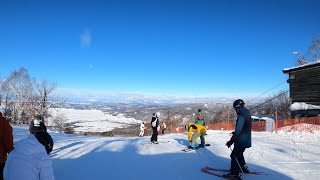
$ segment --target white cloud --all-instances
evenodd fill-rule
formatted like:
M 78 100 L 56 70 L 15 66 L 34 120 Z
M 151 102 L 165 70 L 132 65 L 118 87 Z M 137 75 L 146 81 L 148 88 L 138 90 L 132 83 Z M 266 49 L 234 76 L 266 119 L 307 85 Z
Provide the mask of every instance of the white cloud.
M 89 48 L 91 44 L 91 35 L 89 30 L 87 28 L 81 35 L 81 37 L 80 35 L 82 47 L 87 48 Z

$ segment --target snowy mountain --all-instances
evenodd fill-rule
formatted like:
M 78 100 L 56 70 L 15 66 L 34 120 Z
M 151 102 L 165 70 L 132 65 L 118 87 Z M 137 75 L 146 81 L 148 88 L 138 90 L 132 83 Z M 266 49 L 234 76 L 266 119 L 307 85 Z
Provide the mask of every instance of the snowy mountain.
M 66 91 L 59 90 L 58 92 L 61 96 L 68 97 L 68 100 L 74 102 L 100 103 L 129 103 L 152 104 L 180 104 L 201 103 L 205 102 L 226 103 L 234 102 L 233 101 L 238 98 L 233 95 L 214 95 L 192 96 L 179 96 L 157 95 L 149 95 L 137 93 L 104 93 L 98 94 L 96 93 L 84 92 L 79 95 L 75 95 Z
M 68 180 L 72 179 L 83 180 L 126 180 L 130 179 L 149 180 L 149 179 L 156 180 L 173 179 L 177 180 L 196 179 L 207 180 L 222 179 L 199 171 L 203 166 L 210 166 L 220 168 L 229 169 L 230 161 L 230 151 L 225 145 L 226 141 L 230 139 L 229 131 L 207 131 L 206 142 L 212 144 L 208 148 L 186 153 L 181 151 L 188 145 L 187 136 L 185 133 L 179 134 L 170 134 L 158 137 L 159 145 L 149 144 L 150 137 L 102 137 L 70 135 L 49 131 L 53 138 L 55 143 L 51 155 L 53 163 L 54 173 L 57 180 Z M 261 172 L 265 175 L 243 175 L 242 179 L 249 180 L 259 179 L 263 180 L 294 179 L 304 180 L 318 179 L 320 175 L 319 169 L 320 165 L 320 133 L 289 133 L 281 132 L 279 133 L 253 132 L 253 147 L 245 151 L 244 155 L 248 166 L 251 171 L 256 171 Z M 27 127 L 14 127 L 14 141 L 16 142 L 28 136 L 28 131 Z

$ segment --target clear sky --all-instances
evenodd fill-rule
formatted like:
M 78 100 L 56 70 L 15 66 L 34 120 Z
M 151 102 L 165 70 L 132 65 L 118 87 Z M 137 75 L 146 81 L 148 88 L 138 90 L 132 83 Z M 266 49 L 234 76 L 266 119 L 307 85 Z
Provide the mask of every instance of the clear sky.
M 282 69 L 294 66 L 296 57 L 291 53 L 295 50 L 305 54 L 311 42 L 320 32 L 320 0 L 314 0 L 210 0 L 206 1 L 198 0 L 127 0 L 98 0 L 27 0 L 0 0 L 0 77 L 8 76 L 11 71 L 20 67 L 26 67 L 32 76 L 40 80 L 44 79 L 58 82 L 60 90 L 66 90 L 72 92 L 131 92 L 185 96 L 195 96 L 208 95 L 213 96 L 233 94 L 240 97 L 247 95 L 259 95 L 287 79 L 286 75 L 282 73 Z M 288 84 L 284 83 L 279 89 L 288 89 Z

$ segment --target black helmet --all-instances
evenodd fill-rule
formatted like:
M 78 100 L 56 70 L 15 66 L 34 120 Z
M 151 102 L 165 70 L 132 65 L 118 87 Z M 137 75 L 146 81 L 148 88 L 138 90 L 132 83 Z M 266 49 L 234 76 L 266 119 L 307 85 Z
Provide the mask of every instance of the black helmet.
M 53 146 L 53 140 L 52 138 L 47 132 L 43 131 L 39 131 L 35 133 L 35 136 L 40 143 L 45 147 L 47 154 L 50 154 L 51 150 L 52 152 Z
M 242 109 L 243 108 L 245 103 L 244 102 L 242 99 L 236 99 L 238 100 L 234 101 L 233 106 L 237 113 L 239 113 Z

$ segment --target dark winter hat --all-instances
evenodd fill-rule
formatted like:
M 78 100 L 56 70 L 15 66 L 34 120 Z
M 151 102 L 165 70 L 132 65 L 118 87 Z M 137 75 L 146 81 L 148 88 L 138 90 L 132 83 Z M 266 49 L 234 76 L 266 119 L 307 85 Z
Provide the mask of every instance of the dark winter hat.
M 202 112 L 202 110 L 200 109 L 198 109 L 198 112 Z
M 51 136 L 46 132 L 42 131 L 39 131 L 35 133 L 35 136 L 40 143 L 45 147 L 47 154 L 50 154 L 51 150 L 52 151 L 54 143 L 53 144 L 53 140 Z
M 236 99 L 238 100 L 234 101 L 233 106 L 235 109 L 238 108 L 243 108 L 245 103 L 244 102 L 242 99 Z
M 32 120 L 32 121 L 30 125 L 30 133 L 34 134 L 39 131 L 46 131 L 44 132 L 48 131 L 45 129 L 47 129 L 45 125 L 42 120 L 36 119 Z

